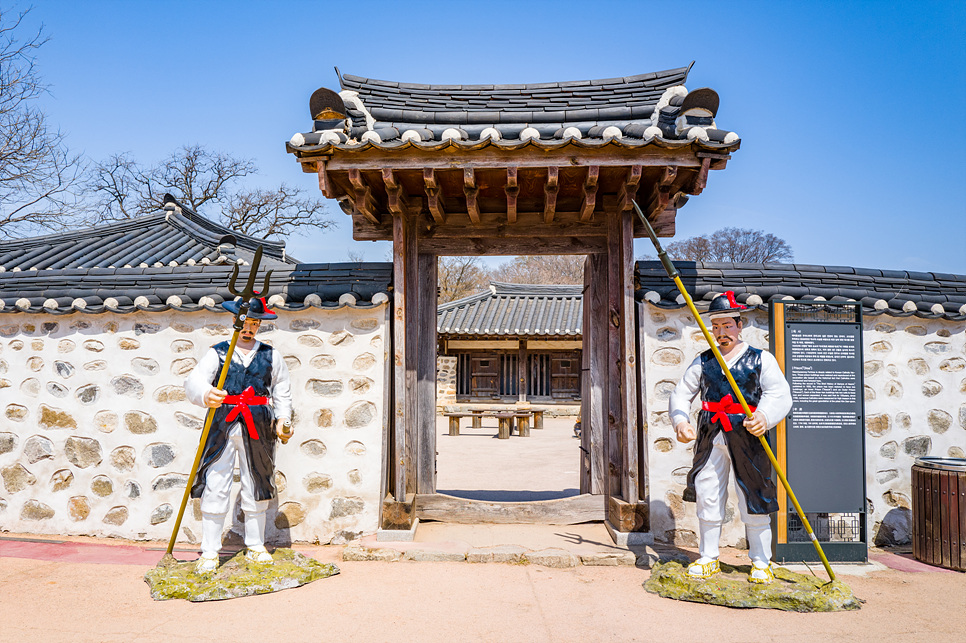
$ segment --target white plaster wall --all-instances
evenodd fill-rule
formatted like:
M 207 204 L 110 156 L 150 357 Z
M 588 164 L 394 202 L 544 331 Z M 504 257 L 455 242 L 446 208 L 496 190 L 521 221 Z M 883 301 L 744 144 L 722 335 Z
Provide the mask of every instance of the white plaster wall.
M 864 331 L 867 497 L 869 501 L 869 543 L 874 542 L 880 524 L 891 510 L 910 508 L 911 468 L 917 455 L 962 457 L 966 446 L 966 323 L 883 315 L 865 319 Z M 647 303 L 641 305 L 640 322 L 645 370 L 644 386 L 651 529 L 657 539 L 696 545 L 697 523 L 693 504 L 681 500 L 693 456 L 693 443 L 686 446 L 676 441 L 667 413 L 669 393 L 693 358 L 708 346 L 687 309 L 667 311 Z M 768 320 L 766 312 L 754 311 L 749 317 L 742 337 L 755 348 L 768 349 Z M 723 530 L 722 544 L 735 545 L 744 539 L 744 530 L 737 515 L 733 481 L 728 506 L 733 519 Z
M 186 312 L 83 315 L 17 314 L 0 318 L 0 514 L 1 530 L 23 533 L 109 536 L 168 540 L 200 438 L 205 410 L 186 402 L 182 386 L 186 373 L 212 344 L 230 338 L 230 315 L 207 312 Z M 387 304 L 371 308 L 312 308 L 297 312 L 280 311 L 278 320 L 264 324 L 258 338 L 279 348 L 292 373 L 295 438 L 279 449 L 277 459 L 279 497 L 269 510 L 268 540 L 323 542 L 346 540 L 377 530 L 383 453 L 384 390 L 387 364 Z M 197 501 L 190 502 L 179 539 L 195 542 L 201 536 Z M 241 531 L 237 515 L 233 529 Z

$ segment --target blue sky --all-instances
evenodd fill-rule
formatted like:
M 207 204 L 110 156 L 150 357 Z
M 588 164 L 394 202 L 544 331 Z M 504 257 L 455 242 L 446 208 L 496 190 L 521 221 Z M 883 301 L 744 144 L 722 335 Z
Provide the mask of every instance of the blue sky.
M 51 120 L 67 134 L 70 147 L 96 160 L 121 151 L 149 164 L 185 144 L 197 144 L 255 160 L 262 172 L 250 184 L 270 187 L 282 181 L 318 190 L 315 176 L 303 173 L 283 144 L 295 133 L 309 130 L 308 97 L 319 86 L 339 89 L 333 66 L 356 75 L 411 82 L 440 83 L 543 82 L 620 76 L 678 67 L 696 61 L 687 84 L 690 89 L 709 85 L 721 95 L 717 125 L 738 132 L 743 142 L 724 171 L 712 173 L 706 190 L 678 212 L 677 239 L 731 226 L 761 229 L 788 240 L 799 263 L 966 273 L 966 2 L 517 2 L 180 2 L 69 2 L 39 0 L 31 14 L 31 25 L 43 24 L 51 40 L 39 53 L 40 69 L 52 92 L 43 102 Z M 289 252 L 305 261 L 342 261 L 350 249 L 374 261 L 385 260 L 386 244 L 352 241 L 349 218 L 332 204 L 338 229 L 289 241 Z M 639 239 L 638 255 L 649 250 Z

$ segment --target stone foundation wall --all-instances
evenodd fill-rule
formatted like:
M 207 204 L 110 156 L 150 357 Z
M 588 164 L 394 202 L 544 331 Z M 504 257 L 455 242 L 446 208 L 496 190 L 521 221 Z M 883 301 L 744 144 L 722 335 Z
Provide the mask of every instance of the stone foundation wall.
M 457 356 L 437 356 L 436 400 L 437 408 L 439 409 L 446 405 L 456 404 L 456 398 Z
M 229 314 L 168 312 L 88 315 L 8 315 L 0 319 L 0 511 L 0 530 L 24 533 L 109 536 L 168 540 L 199 442 L 205 411 L 187 402 L 182 385 L 186 375 L 212 344 L 231 338 Z M 387 351 L 386 340 L 387 304 L 371 308 L 309 309 L 297 312 L 280 311 L 278 320 L 263 323 L 258 339 L 277 347 L 284 355 L 292 376 L 295 437 L 277 451 L 278 500 L 270 506 L 266 538 L 275 542 L 348 540 L 377 529 L 380 500 Z M 179 538 L 195 543 L 201 537 L 198 501 L 190 501 Z M 237 503 L 229 540 L 242 532 Z
M 924 455 L 962 457 L 966 444 L 966 323 L 882 315 L 865 319 L 863 338 L 865 369 L 866 458 L 869 542 L 884 544 L 909 542 L 911 470 L 915 458 Z M 693 443 L 686 445 L 677 442 L 668 418 L 668 396 L 688 365 L 708 345 L 687 309 L 668 311 L 649 304 L 639 304 L 645 375 L 644 394 L 651 530 L 659 540 L 696 545 L 697 523 L 693 504 L 683 502 L 682 495 L 693 455 Z M 768 318 L 766 312 L 756 311 L 748 315 L 742 337 L 753 347 L 768 349 Z M 732 482 L 727 512 L 733 518 L 723 530 L 722 544 L 743 545 L 745 531 L 739 519 Z

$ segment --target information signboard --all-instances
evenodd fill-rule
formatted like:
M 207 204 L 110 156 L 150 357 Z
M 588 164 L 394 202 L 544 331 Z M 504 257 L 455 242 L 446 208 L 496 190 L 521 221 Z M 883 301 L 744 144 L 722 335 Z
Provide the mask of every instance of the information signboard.
M 771 347 L 790 385 L 793 402 L 792 410 L 773 434 L 776 455 L 786 474 L 792 488 L 828 558 L 839 561 L 862 561 L 867 560 L 865 488 L 864 402 L 861 304 L 855 303 L 782 301 L 772 303 L 770 309 Z M 817 554 L 782 487 L 778 484 L 780 509 L 775 518 L 774 532 L 776 560 L 783 561 L 818 560 Z

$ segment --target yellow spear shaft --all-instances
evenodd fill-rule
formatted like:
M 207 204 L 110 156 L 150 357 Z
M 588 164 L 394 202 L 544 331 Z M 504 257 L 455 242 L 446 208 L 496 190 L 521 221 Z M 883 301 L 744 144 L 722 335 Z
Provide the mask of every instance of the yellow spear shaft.
M 643 214 L 636 202 L 631 201 L 644 224 L 649 236 L 668 275 L 674 282 L 699 326 L 713 353 L 747 417 L 751 418 L 753 414 L 737 385 L 713 337 L 705 325 L 677 271 L 661 246 L 649 222 Z M 831 580 L 835 581 L 835 575 L 814 532 L 789 483 L 764 435 L 758 437 L 789 498 L 792 502 Z
M 200 464 L 216 408 L 209 408 L 201 436 L 199 446 L 189 476 L 178 514 L 166 552 L 168 555 L 172 554 L 194 480 Z M 218 379 L 217 389 L 222 389 L 226 381 L 234 350 L 240 331 L 236 326 Z

